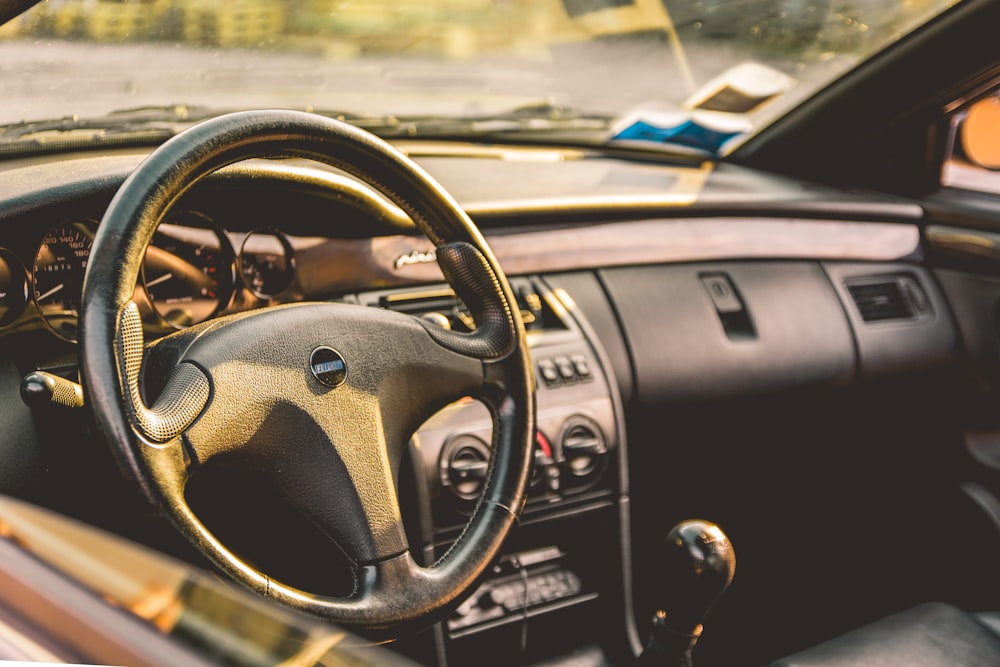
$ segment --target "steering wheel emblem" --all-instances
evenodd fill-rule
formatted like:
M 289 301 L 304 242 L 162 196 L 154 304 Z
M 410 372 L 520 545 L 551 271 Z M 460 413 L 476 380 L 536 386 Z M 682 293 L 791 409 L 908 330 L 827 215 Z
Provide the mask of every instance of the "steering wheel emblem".
M 315 378 L 322 384 L 332 388 L 338 387 L 346 381 L 347 373 L 347 367 L 346 362 L 341 354 L 330 347 L 320 346 L 313 350 L 310 357 L 310 369 Z

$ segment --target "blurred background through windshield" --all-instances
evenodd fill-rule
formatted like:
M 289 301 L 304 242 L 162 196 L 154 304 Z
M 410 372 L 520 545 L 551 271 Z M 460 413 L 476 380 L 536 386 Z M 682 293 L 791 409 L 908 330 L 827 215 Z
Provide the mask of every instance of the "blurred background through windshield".
M 949 0 L 496 0 L 424 0 L 418 3 L 383 0 L 160 0 L 117 2 L 98 0 L 48 0 L 0 29 L 0 123 L 73 115 L 96 116 L 116 109 L 149 105 L 207 105 L 224 109 L 264 106 L 349 110 L 358 113 L 485 114 L 526 104 L 553 103 L 616 115 L 644 105 L 677 106 L 729 67 L 752 60 L 789 76 L 792 90 L 767 111 L 776 114 L 943 9 Z

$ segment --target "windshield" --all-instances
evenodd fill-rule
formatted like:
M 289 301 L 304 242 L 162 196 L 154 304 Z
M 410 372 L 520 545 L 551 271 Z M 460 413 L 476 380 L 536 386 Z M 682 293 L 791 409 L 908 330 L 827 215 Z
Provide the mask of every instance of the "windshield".
M 370 121 L 375 131 L 398 125 L 398 117 L 487 119 L 501 113 L 520 130 L 544 134 L 573 120 L 571 142 L 601 143 L 610 138 L 663 142 L 719 153 L 730 149 L 819 88 L 944 10 L 951 0 L 467 0 L 437 0 L 417 3 L 386 0 L 155 0 L 108 2 L 101 0 L 49 0 L 0 28 L 0 124 L 70 117 L 99 118 L 117 110 L 146 107 L 144 121 L 197 119 L 199 106 L 214 110 L 271 107 L 310 109 Z M 484 134 L 511 127 L 479 123 L 435 128 L 440 135 Z M 69 133 L 83 128 L 66 124 L 34 128 L 34 139 L 45 132 Z M 407 125 L 404 133 L 420 134 L 421 126 Z

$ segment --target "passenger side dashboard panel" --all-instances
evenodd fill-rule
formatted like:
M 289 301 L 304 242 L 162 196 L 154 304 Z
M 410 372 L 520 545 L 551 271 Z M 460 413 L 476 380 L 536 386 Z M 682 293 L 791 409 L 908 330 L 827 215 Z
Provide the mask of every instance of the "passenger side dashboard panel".
M 851 333 L 838 300 L 819 265 L 805 262 L 773 262 L 765 263 L 720 263 L 609 269 L 599 273 L 622 320 L 622 326 L 635 359 L 637 395 L 643 404 L 650 405 L 665 401 L 700 400 L 764 393 L 801 385 L 848 383 L 854 375 L 855 358 Z M 703 276 L 726 276 L 739 293 L 755 334 L 736 339 L 728 336 Z

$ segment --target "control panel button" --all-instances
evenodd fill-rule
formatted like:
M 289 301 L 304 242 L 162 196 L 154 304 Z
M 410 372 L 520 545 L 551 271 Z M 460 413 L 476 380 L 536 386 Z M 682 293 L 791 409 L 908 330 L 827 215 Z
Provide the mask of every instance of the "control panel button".
M 568 356 L 559 356 L 553 360 L 558 370 L 560 376 L 565 383 L 578 381 L 576 368 Z
M 576 353 L 578 354 L 571 355 L 570 359 L 577 374 L 581 379 L 586 380 L 592 379 L 592 373 L 587 358 L 582 354 Z
M 546 469 L 546 481 L 549 492 L 558 493 L 561 487 L 561 478 L 558 469 L 554 467 L 550 467 Z
M 724 274 L 705 274 L 700 276 L 701 280 L 714 304 L 716 309 L 720 313 L 730 313 L 742 311 L 744 307 L 728 275 Z
M 540 374 L 546 385 L 550 387 L 555 386 L 561 383 L 560 374 L 559 370 L 553 360 L 549 359 L 543 359 L 538 361 L 538 367 Z

